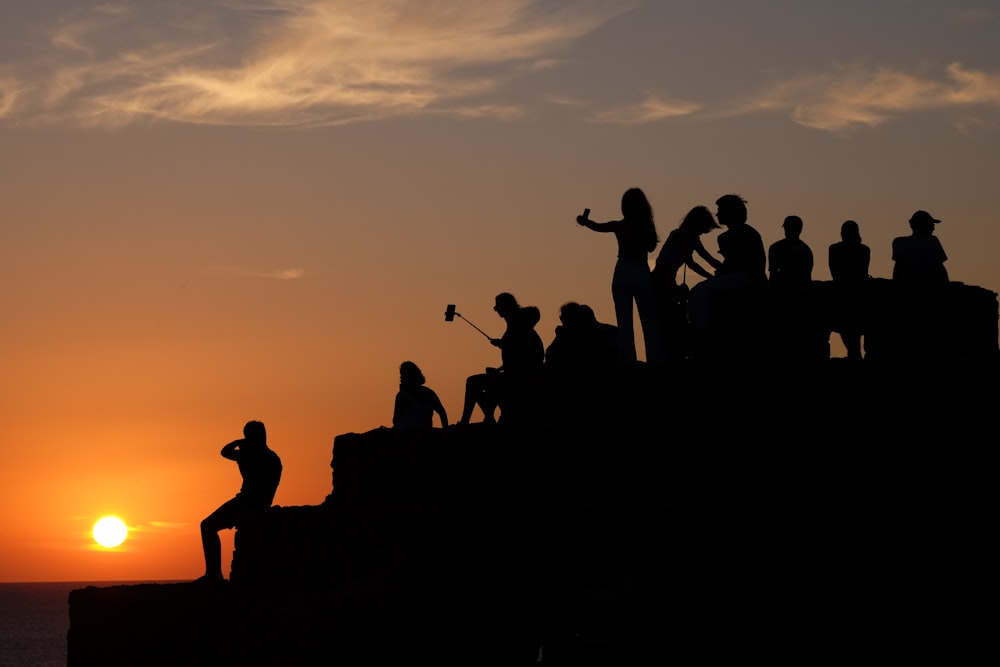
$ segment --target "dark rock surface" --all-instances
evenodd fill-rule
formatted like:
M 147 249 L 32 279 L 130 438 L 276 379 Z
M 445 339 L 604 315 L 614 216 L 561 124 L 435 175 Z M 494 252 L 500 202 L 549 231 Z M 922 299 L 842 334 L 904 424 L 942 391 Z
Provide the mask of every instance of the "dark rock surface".
M 72 592 L 69 665 L 353 665 L 358 664 L 523 665 L 544 665 L 710 664 L 765 660 L 774 665 L 884 661 L 995 662 L 1000 655 L 994 631 L 1000 599 L 996 419 L 1000 402 L 994 314 L 992 349 L 974 354 L 883 355 L 860 363 L 826 359 L 752 359 L 678 362 L 664 367 L 539 376 L 523 381 L 497 427 L 477 425 L 415 432 L 378 431 L 337 436 L 333 447 L 334 490 L 320 506 L 273 508 L 261 521 L 238 530 L 231 583 L 207 588 L 189 584 L 89 588 Z

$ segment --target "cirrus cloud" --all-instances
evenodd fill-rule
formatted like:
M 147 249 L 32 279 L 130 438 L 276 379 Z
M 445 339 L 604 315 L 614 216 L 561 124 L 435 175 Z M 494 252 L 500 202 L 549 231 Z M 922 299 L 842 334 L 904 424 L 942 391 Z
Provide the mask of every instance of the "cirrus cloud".
M 596 113 L 589 119 L 593 122 L 622 125 L 634 125 L 658 121 L 668 118 L 690 115 L 701 109 L 701 105 L 693 102 L 666 100 L 651 94 L 636 105 L 624 106 Z
M 829 73 L 798 77 L 775 84 L 721 115 L 729 116 L 761 111 L 787 111 L 796 123 L 811 128 L 830 131 L 845 131 L 861 126 L 875 127 L 906 114 L 957 109 L 966 110 L 976 107 L 1000 108 L 1000 74 L 969 69 L 956 62 L 947 66 L 943 77 L 935 78 L 926 74 L 890 68 L 841 67 Z
M 209 3 L 177 0 L 168 4 L 107 3 L 63 16 L 49 31 L 47 43 L 34 54 L 25 54 L 0 68 L 0 119 L 21 123 L 66 123 L 117 126 L 152 119 L 198 124 L 288 126 L 341 124 L 421 112 L 508 118 L 518 115 L 517 105 L 496 97 L 506 82 L 523 73 L 556 66 L 555 52 L 634 6 L 632 2 L 588 0 L 557 2 L 541 0 L 427 0 L 419 3 L 389 0 L 232 0 Z

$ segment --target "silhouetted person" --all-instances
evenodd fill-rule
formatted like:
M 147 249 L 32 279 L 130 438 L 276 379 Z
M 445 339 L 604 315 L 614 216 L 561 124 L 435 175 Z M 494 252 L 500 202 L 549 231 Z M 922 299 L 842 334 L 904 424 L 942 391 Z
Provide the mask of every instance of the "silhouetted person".
M 809 284 L 812 280 L 813 254 L 809 247 L 800 237 L 803 227 L 803 222 L 799 216 L 792 215 L 785 218 L 782 225 L 785 237 L 771 245 L 768 252 L 768 263 L 771 285 L 780 287 Z
M 735 274 L 742 275 L 750 286 L 760 286 L 766 283 L 765 267 L 766 261 L 763 242 L 759 233 L 747 223 L 748 215 L 746 200 L 735 194 L 721 196 L 717 201 L 717 218 L 720 224 L 728 229 L 719 236 L 719 252 L 724 257 L 722 267 L 717 271 L 717 275 L 728 275 Z
M 501 339 L 491 338 L 490 343 L 501 349 L 502 364 L 501 368 L 487 368 L 485 373 L 467 377 L 463 412 L 459 424 L 468 424 L 475 406 L 479 405 L 484 414 L 484 423 L 495 423 L 495 410 L 500 402 L 503 387 L 504 375 L 524 373 L 540 369 L 544 360 L 544 345 L 534 328 L 540 320 L 540 314 L 536 306 L 521 307 L 512 294 L 502 293 L 496 296 L 494 310 L 506 323 L 506 329 Z
M 859 310 L 864 288 L 869 278 L 870 250 L 868 246 L 862 243 L 858 223 L 852 220 L 846 220 L 841 227 L 841 241 L 830 246 L 829 251 L 829 267 L 833 283 L 841 303 L 842 318 L 840 335 L 846 349 L 848 358 L 858 360 L 862 358 L 861 339 L 862 335 Z
M 718 269 L 714 277 L 704 281 L 693 288 L 689 300 L 689 313 L 692 324 L 701 329 L 706 329 L 710 326 L 712 300 L 719 292 L 765 285 L 768 280 L 765 273 L 766 257 L 763 242 L 759 233 L 747 223 L 748 214 L 745 200 L 737 194 L 726 194 L 716 201 L 718 222 L 727 230 L 718 236 L 719 251 L 723 258 L 722 266 Z
M 647 257 L 656 247 L 658 240 L 651 206 L 642 190 L 638 188 L 631 188 L 624 193 L 621 203 L 622 219 L 603 223 L 594 222 L 589 219 L 589 208 L 577 218 L 578 224 L 592 230 L 604 233 L 613 232 L 618 244 L 618 260 L 615 267 L 612 283 L 612 294 L 615 307 L 619 338 L 619 359 L 626 363 L 635 362 L 637 358 L 633 322 L 633 301 L 638 312 L 642 328 L 647 360 L 655 363 L 662 359 L 661 339 L 654 291 Z
M 832 280 L 838 284 L 852 286 L 860 286 L 865 284 L 869 277 L 870 255 L 870 248 L 862 242 L 858 223 L 852 220 L 847 220 L 842 224 L 840 232 L 841 241 L 830 246 L 829 251 L 829 264 Z
M 617 326 L 599 321 L 591 307 L 585 303 L 580 305 L 580 316 L 586 325 L 596 332 L 596 357 L 601 364 L 607 364 L 613 362 L 618 358 L 619 338 Z
M 893 280 L 911 286 L 929 286 L 946 284 L 949 280 L 948 274 L 944 265 L 947 257 L 938 239 L 933 235 L 935 225 L 941 222 L 925 211 L 918 210 L 911 217 L 909 221 L 912 232 L 910 236 L 895 238 L 892 243 L 892 257 L 894 261 Z
M 399 390 L 395 399 L 392 426 L 397 429 L 428 428 L 433 427 L 433 413 L 438 414 L 443 428 L 448 426 L 447 413 L 436 393 L 425 385 L 425 378 L 418 366 L 411 361 L 404 361 L 399 368 L 400 379 Z
M 696 206 L 687 213 L 677 228 L 670 232 L 663 244 L 652 272 L 666 354 L 671 357 L 683 356 L 683 333 L 687 325 L 688 286 L 686 280 L 687 267 L 705 279 L 713 278 L 713 273 L 701 266 L 694 258 L 695 252 L 715 270 L 721 269 L 722 263 L 706 250 L 700 239 L 702 235 L 719 228 L 710 210 L 704 206 Z M 680 285 L 677 281 L 677 273 L 683 265 L 686 273 Z
M 568 302 L 561 307 L 559 317 L 561 324 L 556 327 L 554 339 L 545 352 L 545 367 L 555 369 L 586 368 L 603 365 L 613 361 L 617 356 L 616 327 L 598 322 L 591 307 L 574 302 Z
M 265 425 L 258 421 L 250 421 L 243 427 L 244 438 L 229 443 L 222 448 L 221 454 L 224 458 L 237 462 L 243 481 L 241 488 L 236 496 L 222 505 L 201 522 L 201 532 L 206 568 L 206 574 L 198 581 L 207 582 L 220 582 L 224 580 L 221 564 L 221 543 L 218 532 L 223 529 L 238 528 L 241 523 L 258 515 L 270 507 L 281 477 L 282 467 L 280 457 L 267 446 Z
M 655 263 L 654 274 L 657 285 L 677 285 L 677 273 L 681 266 L 685 266 L 704 278 L 711 278 L 713 273 L 702 267 L 694 258 L 694 252 L 702 257 L 713 269 L 718 270 L 722 267 L 722 263 L 708 252 L 700 240 L 700 236 L 720 228 L 710 210 L 704 206 L 696 206 L 686 214 L 677 228 L 670 232 L 662 247 Z

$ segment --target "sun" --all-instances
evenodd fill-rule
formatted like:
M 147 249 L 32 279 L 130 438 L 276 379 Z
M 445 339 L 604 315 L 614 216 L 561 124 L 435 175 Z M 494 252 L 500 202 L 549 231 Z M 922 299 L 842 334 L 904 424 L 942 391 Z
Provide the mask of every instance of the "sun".
M 128 533 L 128 529 L 126 525 L 120 518 L 112 516 L 105 516 L 97 521 L 93 527 L 93 537 L 98 544 L 106 548 L 112 548 L 117 547 L 125 541 Z

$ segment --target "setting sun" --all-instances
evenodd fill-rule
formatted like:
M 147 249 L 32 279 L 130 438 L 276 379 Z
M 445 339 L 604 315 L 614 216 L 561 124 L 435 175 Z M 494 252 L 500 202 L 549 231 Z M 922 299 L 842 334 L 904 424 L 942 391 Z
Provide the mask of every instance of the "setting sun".
M 93 531 L 93 535 L 96 542 L 100 545 L 106 548 L 113 548 L 122 544 L 127 537 L 128 529 L 126 525 L 121 519 L 111 516 L 107 516 L 100 519 L 94 524 Z

